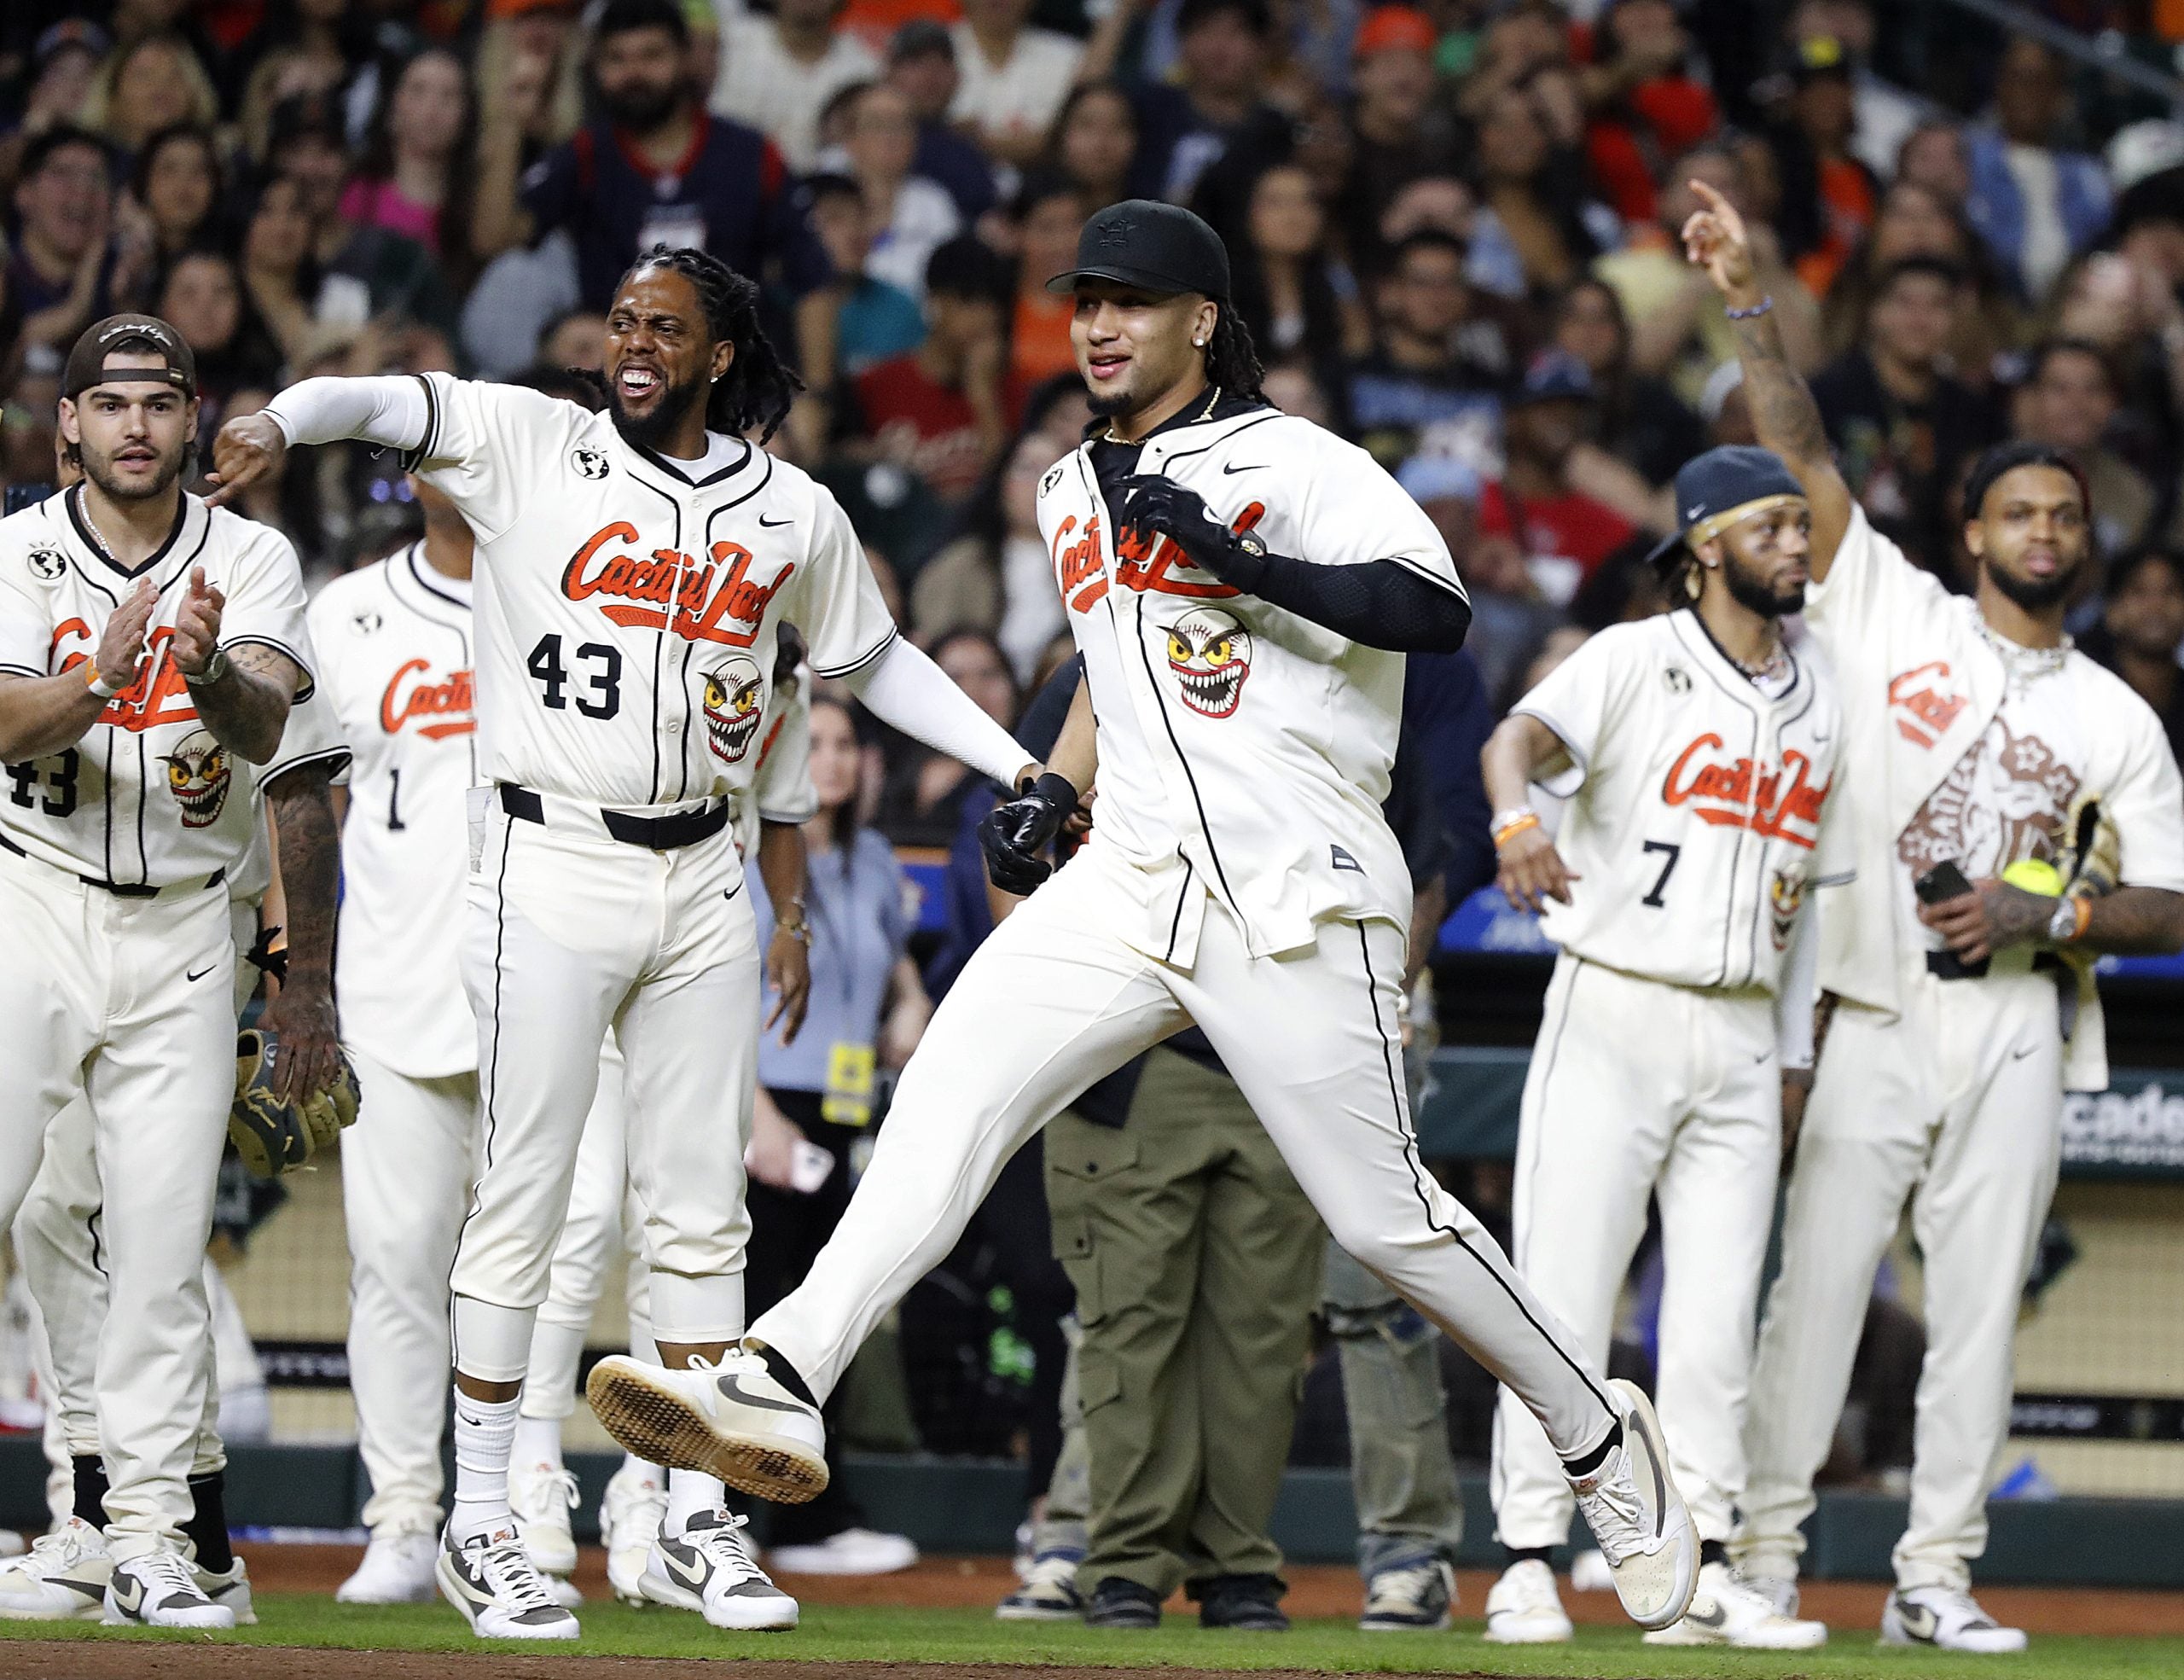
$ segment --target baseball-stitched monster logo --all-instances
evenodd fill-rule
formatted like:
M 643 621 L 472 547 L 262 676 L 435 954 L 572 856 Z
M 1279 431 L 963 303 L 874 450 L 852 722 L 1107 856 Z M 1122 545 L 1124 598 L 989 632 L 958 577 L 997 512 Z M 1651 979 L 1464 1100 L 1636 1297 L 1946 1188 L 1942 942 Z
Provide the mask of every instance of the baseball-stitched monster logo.
M 1787 949 L 1804 895 L 1806 884 L 1803 875 L 1777 869 L 1772 877 L 1769 893 L 1773 948 L 1778 951 Z
M 756 663 L 739 655 L 706 673 L 703 708 L 711 750 L 724 763 L 736 764 L 743 759 L 758 731 L 764 711 L 764 684 Z
M 1252 648 L 1251 634 L 1234 616 L 1221 609 L 1202 607 L 1184 613 L 1168 631 L 1169 666 L 1177 677 L 1184 703 L 1195 712 L 1210 718 L 1224 718 L 1236 712 L 1243 686 L 1250 675 Z
M 207 730 L 193 730 L 178 742 L 173 753 L 161 756 L 167 768 L 169 788 L 179 808 L 184 828 L 196 830 L 208 827 L 218 820 L 231 788 L 231 770 L 226 751 Z

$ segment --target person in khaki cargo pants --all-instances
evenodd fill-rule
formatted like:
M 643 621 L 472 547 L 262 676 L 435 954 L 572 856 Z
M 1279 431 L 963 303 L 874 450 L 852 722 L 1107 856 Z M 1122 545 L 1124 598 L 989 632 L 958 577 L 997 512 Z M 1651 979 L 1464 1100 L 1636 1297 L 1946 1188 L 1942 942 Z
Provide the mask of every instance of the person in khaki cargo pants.
M 1179 1584 L 1199 1603 L 1202 1626 L 1282 1630 L 1281 1553 L 1266 1532 L 1285 1466 L 1321 1277 L 1324 1240 L 1318 1218 L 1244 1098 L 1194 1031 L 1147 1053 L 1125 1124 L 1104 1126 L 1073 1108 L 1052 1122 L 1046 1134 L 1048 1187 L 1057 1253 L 1077 1292 L 1081 1398 L 1090 1470 L 1087 1551 L 1077 1576 L 1089 1625 L 1133 1629 L 1157 1625 L 1162 1602 Z

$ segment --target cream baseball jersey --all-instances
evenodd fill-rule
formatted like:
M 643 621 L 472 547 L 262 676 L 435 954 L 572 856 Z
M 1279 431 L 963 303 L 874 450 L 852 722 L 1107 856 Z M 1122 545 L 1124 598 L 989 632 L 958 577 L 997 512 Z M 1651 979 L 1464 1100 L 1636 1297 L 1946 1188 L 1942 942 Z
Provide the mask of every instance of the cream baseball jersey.
M 1335 916 L 1409 921 L 1411 881 L 1381 810 L 1396 746 L 1404 675 L 1403 655 L 1368 648 L 1221 583 L 1162 538 L 1117 547 L 1114 509 L 1106 505 L 1089 442 L 1043 475 L 1037 504 L 1040 525 L 1084 669 L 1098 728 L 1100 816 L 1090 842 L 1125 861 L 1142 910 L 1120 934 L 1144 954 L 1188 966 L 1208 893 L 1232 909 L 1254 956 L 1310 946 L 1316 921 Z M 1328 566 L 1394 560 L 1461 591 L 1445 544 L 1420 509 L 1367 454 L 1309 421 L 1260 405 L 1214 418 L 1165 427 L 1144 441 L 1136 471 L 1165 475 L 1194 490 L 1223 523 L 1258 532 L 1271 550 Z
M 1514 708 L 1543 724 L 1565 744 L 1571 765 L 1544 785 L 1568 799 L 1555 843 L 1576 880 L 1570 904 L 1549 903 L 1545 931 L 1571 955 L 1647 978 L 1690 986 L 1776 988 L 1809 884 L 1843 733 L 1832 679 L 1809 652 L 1793 654 L 1787 683 L 1771 697 L 1720 649 L 1691 609 L 1611 627 L 1585 642 Z
M 780 621 L 798 625 L 820 676 L 846 676 L 876 660 L 897 635 L 847 517 L 831 494 L 797 468 L 737 439 L 729 465 L 694 480 L 673 462 L 624 440 L 607 416 L 518 387 L 465 382 L 437 373 L 421 377 L 430 411 L 417 470 L 454 499 L 478 536 L 476 606 L 477 770 L 481 781 L 508 782 L 601 805 L 637 807 L 740 793 L 752 784 Z
M 240 864 L 257 821 L 251 786 L 261 772 L 224 747 L 205 727 L 167 648 L 192 569 L 200 566 L 225 598 L 219 639 L 225 648 L 256 642 L 277 648 L 305 671 L 306 692 L 315 665 L 305 624 L 305 591 L 294 550 L 281 533 L 185 494 L 166 544 L 133 573 L 113 561 L 83 515 L 78 486 L 0 521 L 0 671 L 41 677 L 74 669 L 93 655 L 111 615 L 141 578 L 159 588 L 142 670 L 76 746 L 38 760 L 5 767 L 0 784 L 0 834 L 14 847 L 70 873 L 120 886 L 166 887 Z

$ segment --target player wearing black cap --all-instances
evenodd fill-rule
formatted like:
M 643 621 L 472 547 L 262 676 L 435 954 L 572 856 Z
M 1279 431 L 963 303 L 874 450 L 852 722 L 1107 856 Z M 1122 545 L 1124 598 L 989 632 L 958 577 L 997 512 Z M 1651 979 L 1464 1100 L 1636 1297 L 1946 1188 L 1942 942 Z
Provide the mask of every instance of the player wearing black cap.
M 1090 1083 L 1189 1024 L 1202 1029 L 1336 1239 L 1503 1378 L 1540 1415 L 1635 1618 L 1656 1627 L 1682 1615 L 1697 1574 L 1696 1542 L 1664 1466 L 1650 1407 L 1633 1386 L 1612 1383 L 1534 1298 L 1481 1227 L 1420 1166 L 1397 1064 L 1400 988 L 1411 909 L 1409 872 L 1383 816 L 1403 684 L 1403 648 L 1458 646 L 1469 612 L 1445 546 L 1426 516 L 1361 450 L 1261 400 L 1248 334 L 1231 317 L 1227 254 L 1206 224 L 1173 206 L 1132 200 L 1104 210 L 1084 227 L 1077 265 L 1054 282 L 1075 296 L 1072 341 L 1097 416 L 1085 444 L 1042 479 L 1038 517 L 1086 675 L 1051 771 L 996 813 L 983 836 L 996 883 L 1031 898 L 973 956 L 928 1027 L 848 1212 L 801 1288 L 767 1313 L 713 1372 L 667 1372 L 611 1358 L 592 1377 L 594 1407 L 626 1446 L 700 1465 L 770 1497 L 805 1498 L 825 1482 L 819 1407 L 876 1321 L 950 1248 L 1008 1156 Z M 1097 770 L 1100 794 L 1092 839 L 1054 880 L 1041 854 Z

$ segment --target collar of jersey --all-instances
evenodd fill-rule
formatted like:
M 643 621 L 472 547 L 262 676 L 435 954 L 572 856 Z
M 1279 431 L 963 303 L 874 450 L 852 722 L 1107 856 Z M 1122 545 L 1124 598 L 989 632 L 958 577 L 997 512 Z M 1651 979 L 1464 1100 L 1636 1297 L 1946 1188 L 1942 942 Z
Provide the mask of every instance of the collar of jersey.
M 672 460 L 624 436 L 609 421 L 609 427 L 624 449 L 667 477 L 676 484 L 686 488 L 706 489 L 724 483 L 746 469 L 762 452 L 746 439 L 737 439 L 743 444 L 743 452 L 729 464 L 703 479 L 694 479 Z
M 154 573 L 175 549 L 189 524 L 195 498 L 185 492 L 179 497 L 175 522 L 160 547 L 137 567 L 130 569 L 114 559 L 81 509 L 81 503 L 85 491 L 82 481 L 64 493 L 63 498 L 69 520 L 83 549 L 109 570 L 132 579 Z
M 439 572 L 426 558 L 421 539 L 389 558 L 387 564 L 390 576 L 405 580 L 423 594 L 433 607 L 455 617 L 467 617 L 473 611 L 473 584 L 471 580 L 451 578 Z
M 1155 427 L 1135 445 L 1138 447 L 1168 433 L 1204 424 L 1211 424 L 1272 410 L 1263 399 L 1242 397 L 1217 389 L 1212 402 L 1191 404 Z M 1105 435 L 1111 421 L 1096 416 L 1086 427 L 1083 435 L 1087 444 L 1109 441 Z
M 1725 671 L 1738 680 L 1733 693 L 1746 696 L 1762 707 L 1783 705 L 1798 694 L 1804 674 L 1804 666 L 1785 637 L 1782 643 L 1784 654 L 1790 660 L 1793 675 L 1790 684 L 1780 695 L 1770 698 L 1758 686 L 1753 677 L 1722 648 L 1694 607 L 1685 606 L 1672 609 L 1666 616 L 1687 645 L 1692 645 L 1691 637 L 1681 634 L 1681 622 L 1687 618 L 1699 632 L 1699 643 Z

